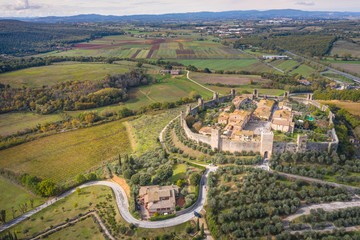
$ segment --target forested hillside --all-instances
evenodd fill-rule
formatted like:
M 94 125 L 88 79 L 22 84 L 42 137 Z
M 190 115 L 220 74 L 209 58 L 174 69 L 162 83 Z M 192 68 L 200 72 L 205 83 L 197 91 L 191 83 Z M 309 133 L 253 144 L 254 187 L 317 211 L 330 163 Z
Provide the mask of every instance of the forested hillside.
M 98 38 L 104 36 L 111 35 L 122 34 L 122 31 L 114 29 L 109 29 L 105 27 L 91 26 L 79 24 L 69 24 L 67 23 L 51 24 L 31 23 L 12 20 L 0 20 L 0 53 L 21 56 L 39 53 L 63 48 L 73 43 Z

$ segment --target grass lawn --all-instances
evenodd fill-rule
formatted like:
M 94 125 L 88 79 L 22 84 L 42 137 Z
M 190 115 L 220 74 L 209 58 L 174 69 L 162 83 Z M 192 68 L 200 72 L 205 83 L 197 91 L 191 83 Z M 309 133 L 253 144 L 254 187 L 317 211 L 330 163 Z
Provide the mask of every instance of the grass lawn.
M 60 184 L 79 173 L 85 173 L 107 161 L 121 153 L 132 152 L 131 145 L 129 141 L 126 129 L 122 121 L 115 121 L 107 124 L 56 134 L 51 136 L 45 137 L 0 151 L 0 168 L 8 169 L 17 173 L 26 173 L 40 177 L 44 179 L 48 179 Z
M 10 84 L 11 87 L 40 87 L 44 85 L 55 85 L 56 83 L 71 80 L 75 81 L 76 80 L 82 81 L 87 80 L 98 80 L 103 78 L 107 74 L 123 73 L 128 71 L 129 67 L 125 64 L 113 64 L 91 63 L 65 62 L 63 63 L 58 63 L 47 66 L 36 67 L 0 74 L 0 83 L 6 84 Z
M 0 209 L 6 210 L 6 220 L 9 221 L 13 219 L 12 212 L 11 208 L 14 207 L 15 211 L 16 209 L 15 217 L 21 215 L 20 211 L 18 210 L 19 204 L 23 204 L 27 203 L 29 207 L 28 210 L 31 210 L 30 206 L 30 199 L 34 199 L 33 207 L 36 207 L 44 202 L 45 199 L 37 196 L 23 187 L 5 178 L 0 176 L 0 190 L 1 194 L 0 201 Z
M 48 238 L 61 240 L 62 239 L 77 239 L 100 240 L 104 240 L 106 239 L 100 230 L 98 226 L 94 221 L 92 217 L 89 217 L 82 221 L 75 223 L 75 225 L 71 226 L 68 227 L 52 234 L 48 236 Z
M 192 65 L 198 68 L 208 68 L 212 70 L 240 70 L 240 68 L 246 67 L 258 62 L 256 59 L 249 57 L 249 59 L 198 59 L 170 60 L 168 61 L 175 61 L 184 64 L 185 66 L 190 65 Z
M 39 124 L 44 124 L 44 123 L 60 121 L 61 119 L 60 115 L 59 114 L 55 114 L 43 115 L 32 113 L 17 113 L 13 112 L 15 113 L 10 113 L 0 114 L 0 134 L 1 136 L 5 136 L 10 135 L 28 128 L 33 128 L 37 126 Z
M 176 184 L 179 179 L 184 179 L 185 177 L 186 168 L 186 164 L 178 164 L 173 166 L 173 176 L 168 180 L 174 184 Z

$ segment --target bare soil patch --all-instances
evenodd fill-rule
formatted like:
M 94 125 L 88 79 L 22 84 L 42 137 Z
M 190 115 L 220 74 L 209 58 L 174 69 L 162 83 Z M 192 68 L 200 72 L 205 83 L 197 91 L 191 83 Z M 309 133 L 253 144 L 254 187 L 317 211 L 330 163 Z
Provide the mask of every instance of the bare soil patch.
M 115 175 L 114 174 L 112 180 L 120 185 L 124 190 L 128 198 L 130 198 L 130 187 L 126 182 L 124 178 L 119 177 Z
M 270 81 L 271 80 L 261 78 L 260 76 L 253 76 L 233 75 L 213 74 L 205 74 L 193 73 L 192 75 L 191 73 L 191 78 L 201 83 L 210 84 L 214 84 L 218 83 L 228 85 L 248 85 L 250 81 L 250 80 L 254 83 L 262 83 Z
M 336 63 L 331 65 L 333 65 L 333 66 L 341 68 L 347 71 L 355 73 L 360 74 L 360 64 L 344 63 Z

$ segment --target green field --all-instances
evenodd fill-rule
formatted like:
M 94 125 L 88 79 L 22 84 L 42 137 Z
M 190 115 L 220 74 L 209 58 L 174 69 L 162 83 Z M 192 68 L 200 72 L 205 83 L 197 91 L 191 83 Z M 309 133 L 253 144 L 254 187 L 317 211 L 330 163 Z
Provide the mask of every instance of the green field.
M 26 173 L 40 177 L 44 179 L 49 179 L 59 184 L 64 184 L 65 181 L 79 173 L 84 173 L 99 166 L 113 157 L 121 153 L 132 152 L 126 129 L 122 121 L 115 121 L 110 123 L 69 132 L 56 134 L 29 142 L 0 151 L 0 168 L 8 169 L 17 173 Z
M 33 128 L 37 126 L 39 124 L 44 124 L 44 123 L 60 121 L 61 119 L 60 115 L 59 114 L 55 114 L 43 115 L 32 113 L 7 113 L 5 114 L 0 114 L 0 135 L 4 137 L 5 136 L 13 134 L 19 131 L 22 131 L 28 128 Z
M 5 178 L 0 176 L 0 190 L 1 194 L 0 201 L 0 209 L 6 210 L 6 220 L 9 221 L 13 219 L 12 211 L 11 209 L 13 206 L 16 211 L 15 216 L 16 217 L 22 214 L 21 212 L 17 210 L 20 204 L 25 204 L 25 203 L 29 206 L 27 210 L 31 210 L 30 199 L 34 200 L 33 207 L 35 207 L 42 204 L 45 199 L 39 197 L 34 194 L 23 187 Z
M 326 73 L 322 73 L 322 75 L 330 78 L 333 79 L 346 83 L 353 83 L 355 82 L 351 79 L 345 76 L 332 72 L 328 72 Z
M 86 63 L 68 62 L 63 63 L 58 63 L 48 66 L 36 67 L 0 74 L 0 83 L 6 84 L 10 84 L 11 87 L 40 87 L 44 85 L 53 85 L 59 82 L 62 82 L 70 80 L 74 81 L 76 80 L 80 81 L 89 80 L 98 80 L 103 78 L 107 74 L 124 73 L 135 63 L 123 62 L 120 64 Z
M 286 72 L 289 71 L 293 70 L 296 67 L 300 65 L 297 61 L 291 60 L 278 60 L 271 63 L 271 64 L 282 70 Z
M 309 76 L 313 73 L 317 71 L 316 70 L 312 68 L 311 67 L 304 64 L 301 65 L 297 68 L 295 70 L 291 71 L 291 74 L 297 73 L 295 74 L 300 74 L 305 77 Z

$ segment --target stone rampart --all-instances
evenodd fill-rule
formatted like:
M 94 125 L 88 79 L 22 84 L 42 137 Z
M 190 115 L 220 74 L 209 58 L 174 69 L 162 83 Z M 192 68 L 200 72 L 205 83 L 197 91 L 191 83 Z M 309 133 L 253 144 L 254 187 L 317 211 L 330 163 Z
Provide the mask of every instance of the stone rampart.
M 333 140 L 332 142 L 311 142 L 307 141 L 307 136 L 298 136 L 296 143 L 292 142 L 291 143 L 278 141 L 274 141 L 272 134 L 263 134 L 260 142 L 241 142 L 235 141 L 221 137 L 221 132 L 217 129 L 212 129 L 212 136 L 204 135 L 192 132 L 190 128 L 187 125 L 185 118 L 187 114 L 196 115 L 198 112 L 200 107 L 211 108 L 215 107 L 218 103 L 222 103 L 231 99 L 235 96 L 235 91 L 232 89 L 232 94 L 220 97 L 216 92 L 212 100 L 205 102 L 199 99 L 197 107 L 191 108 L 189 104 L 187 107 L 186 113 L 181 115 L 181 124 L 187 137 L 192 140 L 208 144 L 214 149 L 218 149 L 220 151 L 238 152 L 247 151 L 259 152 L 264 156 L 271 156 L 272 153 L 281 153 L 288 152 L 293 153 L 300 152 L 323 151 L 332 152 L 337 151 L 337 149 L 339 142 L 335 129 L 330 130 Z M 310 104 L 324 111 L 329 109 L 326 105 L 320 104 L 312 99 L 312 95 L 308 95 L 306 98 L 291 97 L 291 99 L 305 104 Z M 281 100 L 285 97 L 262 95 L 258 95 L 257 91 L 255 91 L 253 97 L 274 99 L 277 100 Z M 330 110 L 329 117 L 333 118 L 335 116 Z

